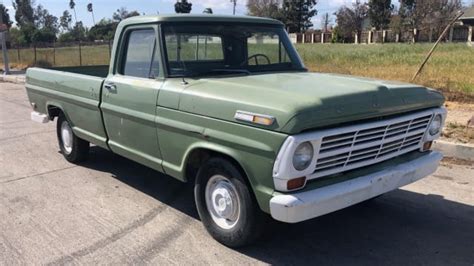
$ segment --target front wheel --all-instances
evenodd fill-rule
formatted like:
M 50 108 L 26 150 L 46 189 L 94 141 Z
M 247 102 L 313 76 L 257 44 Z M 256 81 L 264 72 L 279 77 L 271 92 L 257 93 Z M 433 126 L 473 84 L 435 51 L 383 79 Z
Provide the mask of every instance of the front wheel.
M 200 169 L 197 176 L 195 186 L 195 200 L 198 212 L 202 222 L 211 236 L 224 245 L 231 247 L 238 247 L 246 245 L 250 243 L 260 236 L 263 230 L 265 216 L 259 208 L 253 197 L 249 188 L 240 172 L 233 164 L 226 160 L 221 158 L 210 158 Z
M 78 163 L 86 160 L 88 156 L 89 150 L 89 142 L 79 138 L 75 135 L 69 122 L 66 118 L 62 112 L 58 117 L 57 124 L 57 132 L 58 142 L 61 152 L 67 161 L 74 163 Z

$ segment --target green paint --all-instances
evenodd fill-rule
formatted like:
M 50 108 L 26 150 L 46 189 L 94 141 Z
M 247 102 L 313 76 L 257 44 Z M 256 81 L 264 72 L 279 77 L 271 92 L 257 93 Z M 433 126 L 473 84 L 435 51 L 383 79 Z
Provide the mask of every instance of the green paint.
M 175 15 L 169 16 L 135 17 L 124 21 L 118 26 L 108 74 L 106 72 L 107 66 L 81 67 L 50 69 L 30 68 L 27 72 L 27 91 L 30 102 L 37 104 L 36 112 L 47 113 L 50 106 L 61 109 L 72 124 L 74 131 L 78 136 L 112 151 L 183 181 L 187 181 L 186 171 L 189 155 L 198 150 L 207 150 L 226 155 L 238 162 L 247 176 L 262 210 L 269 212 L 269 200 L 274 194 L 272 172 L 274 160 L 287 135 L 334 126 L 340 124 L 413 111 L 442 105 L 444 98 L 439 93 L 421 86 L 348 76 L 294 71 L 212 76 L 200 77 L 171 78 L 166 75 L 166 60 L 160 60 L 158 67 L 160 71 L 155 78 L 139 78 L 122 75 L 119 70 L 125 49 L 123 43 L 128 35 L 123 33 L 133 29 L 150 28 L 157 33 L 156 58 L 162 59 L 164 51 L 159 33 L 161 23 L 201 22 L 218 23 L 244 23 L 282 27 L 279 21 L 257 18 L 229 16 L 206 16 Z M 396 164 L 401 160 L 410 160 L 419 153 L 413 153 L 383 163 L 352 172 L 343 176 L 319 179 L 308 184 L 306 190 L 343 181 L 361 174 L 365 171 L 375 171 L 381 167 Z M 275 117 L 275 123 L 269 126 L 258 125 L 235 120 L 234 116 L 237 110 L 269 115 Z M 105 89 L 104 84 L 115 84 L 116 89 Z

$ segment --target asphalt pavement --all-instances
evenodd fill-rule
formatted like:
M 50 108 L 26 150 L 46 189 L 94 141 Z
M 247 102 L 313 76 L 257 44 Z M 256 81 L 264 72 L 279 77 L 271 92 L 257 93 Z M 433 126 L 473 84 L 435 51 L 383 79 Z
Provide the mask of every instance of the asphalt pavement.
M 236 250 L 222 246 L 211 238 L 200 223 L 193 201 L 192 187 L 97 147 L 92 147 L 90 159 L 81 165 L 70 164 L 61 157 L 56 140 L 55 123 L 40 124 L 30 121 L 30 108 L 23 85 L 0 83 L 0 265 L 40 264 L 265 264 L 382 265 L 474 265 L 474 166 L 468 161 L 446 160 L 435 174 L 403 188 L 389 193 L 373 201 L 361 204 L 299 224 L 285 224 L 271 221 L 263 238 L 252 246 Z

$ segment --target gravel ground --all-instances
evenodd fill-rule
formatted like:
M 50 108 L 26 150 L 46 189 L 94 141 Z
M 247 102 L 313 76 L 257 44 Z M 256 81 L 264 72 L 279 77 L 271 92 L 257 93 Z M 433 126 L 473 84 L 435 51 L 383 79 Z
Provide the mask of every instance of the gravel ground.
M 191 187 L 94 146 L 89 161 L 81 165 L 68 164 L 58 151 L 54 122 L 42 126 L 29 120 L 30 109 L 23 86 L 5 83 L 0 84 L 0 265 L 33 264 L 272 264 L 389 264 L 474 265 L 474 167 L 470 161 L 446 160 L 435 174 L 418 182 L 387 194 L 374 201 L 357 205 L 313 220 L 293 225 L 271 222 L 263 239 L 251 247 L 235 250 L 224 247 L 209 237 L 199 221 L 194 205 Z

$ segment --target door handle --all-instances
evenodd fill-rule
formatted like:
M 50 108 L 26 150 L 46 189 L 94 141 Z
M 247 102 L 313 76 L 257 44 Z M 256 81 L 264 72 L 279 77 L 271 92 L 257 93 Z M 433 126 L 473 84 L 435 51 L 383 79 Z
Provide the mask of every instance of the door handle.
M 103 85 L 105 86 L 103 87 L 109 91 L 116 91 L 117 88 L 115 84 L 111 83 L 106 83 Z

